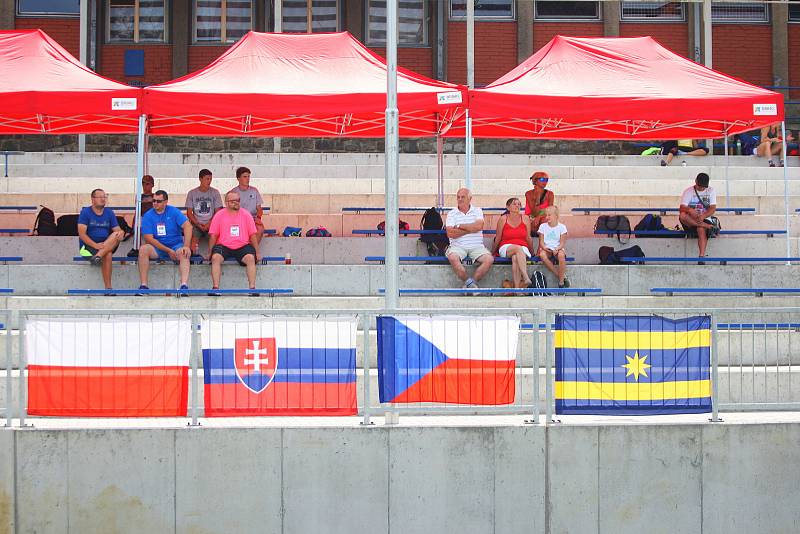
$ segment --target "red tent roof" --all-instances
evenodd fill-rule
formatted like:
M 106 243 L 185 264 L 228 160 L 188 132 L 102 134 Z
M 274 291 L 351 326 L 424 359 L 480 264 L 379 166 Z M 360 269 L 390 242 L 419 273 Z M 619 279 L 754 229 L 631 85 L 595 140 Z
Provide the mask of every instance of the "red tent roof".
M 385 136 L 384 115 L 386 104 L 386 61 L 365 47 L 347 32 L 324 34 L 278 34 L 250 32 L 215 61 L 203 69 L 173 81 L 145 88 L 145 110 L 150 116 L 150 133 L 154 135 L 203 135 L 315 137 L 326 136 L 378 137 Z M 445 129 L 459 109 L 462 86 L 437 81 L 398 68 L 398 105 L 400 116 L 400 135 L 427 136 Z M 437 122 L 437 112 L 442 125 Z
M 83 65 L 41 30 L 22 30 L 18 31 L 0 31 L 0 134 L 28 134 L 37 133 L 56 134 L 79 133 L 132 133 L 137 131 L 141 90 L 102 77 Z
M 672 52 L 650 37 L 622 38 L 584 38 L 558 36 L 520 65 L 485 88 L 470 91 L 470 114 L 473 118 L 473 137 L 488 137 L 587 139 L 665 139 L 722 137 L 724 128 L 731 134 L 783 120 L 783 96 L 704 67 Z M 448 135 L 463 135 L 463 122 L 458 128 L 452 127 Z

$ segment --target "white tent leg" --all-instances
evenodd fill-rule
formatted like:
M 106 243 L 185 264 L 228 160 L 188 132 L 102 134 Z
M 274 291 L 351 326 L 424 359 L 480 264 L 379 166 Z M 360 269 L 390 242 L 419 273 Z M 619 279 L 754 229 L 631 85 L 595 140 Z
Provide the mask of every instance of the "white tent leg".
M 134 238 L 133 248 L 139 249 L 141 242 L 141 218 L 139 215 L 141 207 L 142 182 L 142 177 L 147 174 L 146 170 L 147 164 L 146 165 L 147 137 L 146 133 L 147 127 L 147 116 L 143 114 L 139 118 L 138 142 L 137 145 L 137 175 L 135 179 L 135 195 L 134 204 L 135 208 L 134 215 L 135 219 Z
M 390 311 L 399 308 L 399 256 L 398 252 L 399 188 L 399 142 L 397 96 L 397 51 L 398 29 L 398 0 L 387 0 L 386 5 L 387 30 L 386 34 L 387 80 L 387 105 L 385 114 L 386 128 L 385 151 L 385 308 Z
M 436 207 L 441 209 L 444 205 L 444 189 L 443 166 L 443 138 L 438 134 L 436 138 L 437 152 L 437 196 Z
M 466 111 L 466 125 L 465 148 L 465 188 L 472 190 L 472 147 L 473 149 L 472 140 L 472 120 L 469 114 L 469 110 Z
M 726 207 L 730 207 L 729 174 L 729 138 L 727 134 L 727 126 L 725 123 L 724 128 L 725 132 L 724 143 L 725 167 L 725 182 L 726 186 L 725 205 Z M 713 150 L 712 153 L 712 158 L 713 156 Z
M 783 169 L 784 189 L 785 217 L 785 228 L 786 232 L 785 236 L 786 240 L 786 256 L 787 258 L 792 256 L 791 251 L 790 228 L 789 202 L 788 179 L 788 164 L 785 121 L 782 121 L 781 126 L 782 131 L 781 136 L 782 136 L 783 158 L 784 165 Z M 787 261 L 787 265 L 791 265 L 791 261 Z

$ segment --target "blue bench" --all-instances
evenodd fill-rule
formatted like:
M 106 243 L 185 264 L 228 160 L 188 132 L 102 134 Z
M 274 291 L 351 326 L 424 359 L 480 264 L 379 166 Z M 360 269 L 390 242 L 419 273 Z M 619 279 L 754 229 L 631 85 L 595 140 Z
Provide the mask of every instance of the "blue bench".
M 0 234 L 31 234 L 30 230 L 21 228 L 0 228 Z
M 116 212 L 131 212 L 135 211 L 135 206 L 107 206 L 111 209 Z M 187 208 L 184 206 L 175 206 L 182 211 L 186 211 Z M 270 209 L 270 207 L 262 207 L 263 212 L 268 212 Z
M 399 262 L 423 262 L 449 264 L 449 262 L 446 256 L 399 256 Z M 385 261 L 385 256 L 366 256 L 364 260 L 366 262 L 378 262 L 384 265 Z M 503 258 L 495 257 L 494 259 L 496 264 L 510 264 L 511 260 L 508 258 Z M 528 264 L 540 263 L 541 259 L 537 256 L 528 259 Z M 473 263 L 470 259 L 464 260 L 464 264 L 469 265 Z M 567 257 L 566 260 L 570 262 L 574 261 L 574 257 Z
M 593 231 L 595 235 L 615 236 L 619 234 L 620 236 L 645 237 L 670 238 L 680 238 L 688 236 L 684 230 L 633 230 L 620 232 L 616 230 L 598 230 Z M 773 237 L 776 235 L 785 235 L 787 230 L 721 230 L 720 235 L 761 235 L 769 237 Z
M 23 261 L 23 257 L 17 256 L 0 256 L 0 262 L 19 262 Z
M 667 296 L 672 296 L 677 293 L 684 294 L 696 294 L 700 293 L 705 294 L 711 293 L 718 294 L 752 294 L 759 297 L 765 294 L 800 294 L 800 288 L 715 288 L 711 287 L 707 288 L 689 288 L 666 287 L 662 288 L 650 288 L 651 293 L 663 293 Z
M 9 294 L 14 292 L 15 291 L 11 288 L 0 288 L 0 294 Z
M 650 213 L 657 212 L 662 215 L 669 213 L 679 213 L 679 208 L 670 207 L 668 208 L 607 208 L 590 208 L 576 207 L 570 211 L 577 213 L 581 212 L 587 215 L 591 213 L 615 213 L 619 212 L 628 213 Z M 756 213 L 756 208 L 745 208 L 733 207 L 719 208 L 715 211 L 723 213 L 733 213 L 737 215 L 741 215 L 745 213 Z
M 67 295 L 80 295 L 84 296 L 97 295 L 121 296 L 136 295 L 159 295 L 172 296 L 207 295 L 212 292 L 222 295 L 248 295 L 253 294 L 266 295 L 289 294 L 293 294 L 293 289 L 287 288 L 267 288 L 245 289 L 220 289 L 216 290 L 208 289 L 149 289 L 145 290 L 137 289 L 71 289 L 67 290 Z
M 399 234 L 404 235 L 446 235 L 446 230 L 430 230 L 410 229 L 408 230 L 399 230 Z M 358 235 L 385 235 L 385 231 L 377 229 L 354 229 L 351 234 Z M 496 230 L 483 230 L 484 234 L 492 235 L 496 234 Z
M 724 266 L 728 263 L 748 263 L 771 262 L 795 262 L 800 261 L 800 257 L 701 257 L 621 257 L 620 261 L 633 264 L 641 264 L 653 262 L 656 263 L 688 263 L 695 263 L 699 261 L 717 263 Z
M 0 211 L 15 211 L 19 212 L 26 211 L 35 211 L 39 208 L 36 206 L 0 206 Z
M 343 207 L 340 211 L 347 213 L 354 213 L 358 214 L 362 212 L 381 213 L 385 212 L 385 207 Z M 424 212 L 431 207 L 400 207 L 398 212 Z M 480 208 L 485 212 L 497 212 L 501 213 L 506 211 L 506 208 L 502 207 L 490 207 L 486 208 Z M 450 211 L 455 208 L 449 207 L 439 209 L 440 212 L 445 212 Z
M 117 256 L 111 258 L 113 262 L 127 263 L 126 262 L 136 263 L 139 257 Z M 266 265 L 270 262 L 284 262 L 285 258 L 282 256 L 267 256 L 262 257 L 261 264 Z M 190 263 L 195 264 L 203 264 L 205 260 L 202 256 L 190 256 Z M 77 256 L 73 256 L 73 262 L 88 262 L 92 257 Z M 229 259 L 224 263 L 238 263 L 233 259 Z M 151 260 L 154 262 L 161 261 L 159 260 Z
M 406 288 L 398 290 L 401 295 L 434 295 L 438 294 L 449 295 L 487 295 L 508 294 L 512 293 L 521 295 L 544 294 L 552 295 L 555 294 L 566 294 L 571 295 L 584 296 L 589 293 L 594 294 L 599 294 L 603 291 L 599 288 L 490 288 L 440 288 L 436 289 L 420 288 Z M 385 288 L 379 288 L 379 293 L 385 293 Z

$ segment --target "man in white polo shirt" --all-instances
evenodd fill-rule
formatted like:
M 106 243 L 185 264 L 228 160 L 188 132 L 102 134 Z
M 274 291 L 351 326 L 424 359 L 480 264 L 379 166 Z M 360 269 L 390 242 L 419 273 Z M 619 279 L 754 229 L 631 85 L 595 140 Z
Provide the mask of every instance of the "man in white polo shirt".
M 470 189 L 462 188 L 457 191 L 457 207 L 449 212 L 446 218 L 446 231 L 450 244 L 445 253 L 457 277 L 463 282 L 463 288 L 478 288 L 477 282 L 481 280 L 490 269 L 494 261 L 490 252 L 484 245 L 482 232 L 484 223 L 482 210 L 471 205 L 472 197 Z M 461 261 L 468 257 L 479 264 L 472 277 L 468 276 Z

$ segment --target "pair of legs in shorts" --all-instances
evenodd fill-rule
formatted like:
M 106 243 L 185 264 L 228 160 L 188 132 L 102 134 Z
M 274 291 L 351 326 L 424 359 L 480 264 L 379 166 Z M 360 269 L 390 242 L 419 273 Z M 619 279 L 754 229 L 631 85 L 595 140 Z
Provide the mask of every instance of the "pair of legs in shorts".
M 527 272 L 527 260 L 531 257 L 531 253 L 526 246 L 511 244 L 506 244 L 499 247 L 499 256 L 505 258 L 510 258 L 512 263 L 512 272 L 513 284 L 515 288 L 526 288 L 530 286 L 531 280 Z
M 557 277 L 559 287 L 569 287 L 569 283 L 566 278 L 566 251 L 563 249 L 558 250 L 558 252 L 554 254 L 549 249 L 540 248 L 538 254 L 544 266 Z
M 111 278 L 113 259 L 113 255 L 117 250 L 124 236 L 124 232 L 120 231 L 115 232 L 111 232 L 107 239 L 102 243 L 100 250 L 84 244 L 79 251 L 79 255 L 83 257 L 90 257 L 93 265 L 100 265 L 105 289 L 112 289 Z
M 221 277 L 222 268 L 222 264 L 226 259 L 235 258 L 239 264 L 246 267 L 246 271 L 248 282 L 248 286 L 251 290 L 255 288 L 256 269 L 256 252 L 252 245 L 248 244 L 238 249 L 231 249 L 222 245 L 216 244 L 210 253 L 211 267 L 212 289 L 218 289 Z
M 465 287 L 477 287 L 476 282 L 481 280 L 489 270 L 494 262 L 494 260 L 489 250 L 483 245 L 467 248 L 452 244 L 445 250 L 445 255 L 457 277 L 465 284 Z M 462 261 L 468 257 L 479 264 L 472 277 L 469 277 L 462 263 Z
M 144 244 L 139 248 L 138 263 L 140 278 L 140 282 L 142 286 L 147 287 L 148 283 L 149 268 L 150 260 L 168 261 L 169 260 L 177 261 L 179 265 L 179 269 L 181 286 L 186 286 L 188 282 L 190 266 L 190 251 L 187 249 L 185 253 L 178 252 L 184 247 L 182 242 L 174 246 L 170 247 L 176 254 L 176 259 L 166 252 L 149 244 Z

